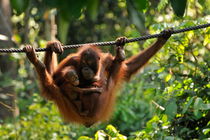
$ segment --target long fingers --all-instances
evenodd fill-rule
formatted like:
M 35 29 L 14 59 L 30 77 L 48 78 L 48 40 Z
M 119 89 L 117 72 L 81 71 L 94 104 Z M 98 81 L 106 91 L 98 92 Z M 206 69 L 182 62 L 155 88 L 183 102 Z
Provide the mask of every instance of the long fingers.
M 160 38 L 162 38 L 166 39 L 170 38 L 170 37 L 173 32 L 173 28 L 171 28 L 169 29 L 164 30 L 160 33 L 162 34 Z
M 127 38 L 125 37 L 120 37 L 116 39 L 116 46 L 118 47 L 122 47 L 122 49 L 127 41 Z
M 50 48 L 50 50 L 58 54 L 62 54 L 64 50 L 63 49 L 62 44 L 58 41 L 50 41 L 49 43 L 48 41 L 47 48 Z
M 28 58 L 32 63 L 36 63 L 37 61 L 37 57 L 35 51 L 35 50 L 32 46 L 28 45 L 27 45 L 22 49 L 25 51 Z

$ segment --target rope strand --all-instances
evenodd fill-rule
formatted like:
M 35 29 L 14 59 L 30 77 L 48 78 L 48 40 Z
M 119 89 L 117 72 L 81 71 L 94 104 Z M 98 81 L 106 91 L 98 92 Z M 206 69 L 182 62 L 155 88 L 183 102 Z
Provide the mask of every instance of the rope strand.
M 98 42 L 82 44 L 68 45 L 64 45 L 63 48 L 65 50 L 67 49 L 78 48 L 84 45 L 99 46 L 105 46 L 116 45 L 116 42 L 114 41 L 108 41 L 106 42 Z M 174 30 L 173 29 L 172 34 L 175 34 L 188 31 L 193 30 L 201 29 L 202 28 L 206 28 L 210 26 L 210 23 L 206 23 L 208 24 L 205 24 L 189 27 L 182 29 Z M 139 41 L 145 40 L 153 38 L 156 38 L 162 36 L 162 33 L 158 33 L 160 34 L 156 34 L 148 35 L 136 38 L 129 39 L 125 42 L 128 43 Z M 10 49 L 0 49 L 0 53 L 19 53 L 26 52 L 22 49 L 16 49 L 12 48 Z M 38 52 L 47 51 L 47 49 L 45 48 L 36 48 L 35 51 Z

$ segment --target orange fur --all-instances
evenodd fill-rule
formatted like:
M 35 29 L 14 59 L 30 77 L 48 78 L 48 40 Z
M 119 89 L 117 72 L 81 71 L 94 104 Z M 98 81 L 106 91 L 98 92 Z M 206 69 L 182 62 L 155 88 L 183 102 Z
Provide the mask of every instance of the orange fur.
M 58 100 L 57 98 L 53 100 L 58 107 L 60 112 L 65 120 L 69 122 L 74 122 L 86 125 L 87 126 L 91 125 L 99 121 L 104 121 L 108 120 L 111 115 L 112 109 L 114 105 L 115 99 L 115 90 L 117 89 L 120 82 L 123 77 L 123 71 L 122 62 L 115 61 L 115 58 L 110 54 L 106 53 L 102 53 L 101 50 L 96 47 L 89 46 L 85 46 L 80 48 L 76 54 L 71 54 L 61 61 L 57 68 L 53 74 L 54 80 L 58 86 L 60 90 L 59 94 L 61 95 Z M 85 96 L 84 93 L 81 93 L 73 89 L 76 88 L 65 82 L 64 78 L 60 75 L 61 70 L 70 65 L 74 65 L 75 67 L 79 67 L 79 62 L 81 61 L 80 56 L 82 52 L 89 50 L 87 49 L 92 49 L 100 57 L 99 64 L 98 73 L 100 80 L 90 84 L 99 87 L 103 89 L 102 93 L 91 93 Z M 75 101 L 70 99 L 75 93 L 80 99 L 79 103 L 86 104 L 87 109 L 90 109 L 90 113 L 87 113 L 87 115 L 81 115 L 76 105 Z M 89 104 L 93 104 L 90 108 Z M 55 78 L 58 77 L 59 81 Z M 58 83 L 62 81 L 62 84 Z M 115 66 L 119 65 L 119 67 Z
M 112 56 L 111 54 L 107 53 L 103 53 L 100 49 L 95 46 L 89 46 L 87 45 L 80 48 L 77 53 L 73 53 L 68 56 L 57 65 L 56 61 L 53 57 L 54 53 L 53 51 L 46 51 L 45 57 L 44 64 L 36 58 L 35 52 L 29 45 L 25 49 L 27 55 L 29 59 L 34 65 L 39 76 L 39 79 L 42 91 L 42 94 L 46 99 L 54 101 L 63 117 L 67 122 L 73 122 L 85 125 L 86 126 L 90 126 L 98 122 L 105 121 L 109 119 L 113 110 L 113 107 L 115 103 L 116 96 L 116 92 L 124 81 L 128 81 L 132 75 L 136 73 L 139 69 L 145 65 L 148 61 L 165 43 L 170 36 L 158 38 L 157 42 L 149 48 L 135 56 L 129 59 L 124 61 L 122 57 L 120 51 L 123 49 L 118 47 L 116 56 Z M 85 52 L 90 50 L 90 56 L 93 56 L 92 60 L 97 63 L 92 66 L 89 66 L 91 69 L 96 68 L 95 76 L 100 78 L 95 81 L 89 81 L 84 79 L 81 72 L 81 68 L 84 67 L 82 56 Z M 65 72 L 69 70 L 74 68 L 78 75 L 80 83 L 78 86 L 73 86 L 69 82 L 65 80 Z M 62 46 L 57 42 L 50 42 L 47 47 L 57 47 Z

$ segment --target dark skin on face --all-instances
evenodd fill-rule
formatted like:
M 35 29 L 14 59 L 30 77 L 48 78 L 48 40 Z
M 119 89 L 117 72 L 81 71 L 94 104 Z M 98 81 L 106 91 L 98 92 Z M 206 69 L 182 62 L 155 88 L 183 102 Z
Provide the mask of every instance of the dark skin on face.
M 98 122 L 109 120 L 115 101 L 115 92 L 124 81 L 128 81 L 140 69 L 147 63 L 149 59 L 157 53 L 166 42 L 171 35 L 171 30 L 164 30 L 162 36 L 158 38 L 156 42 L 149 48 L 132 57 L 125 60 L 125 54 L 123 48 L 127 38 L 118 38 L 116 41 L 117 44 L 116 49 L 116 55 L 114 56 L 109 53 L 103 53 L 97 46 L 84 46 L 79 49 L 77 53 L 71 54 L 68 56 L 57 65 L 57 60 L 56 53 L 62 53 L 63 51 L 61 44 L 56 41 L 47 43 L 47 47 L 50 50 L 45 53 L 44 63 L 37 59 L 34 49 L 28 45 L 24 49 L 29 60 L 35 67 L 40 81 L 42 96 L 49 100 L 52 100 L 57 106 L 65 121 L 82 124 L 88 127 Z
M 87 49 L 81 53 L 81 58 L 80 65 L 82 66 L 81 69 L 81 77 L 82 75 L 84 79 L 87 80 L 94 81 L 97 79 L 94 79 L 99 67 L 100 56 L 96 53 L 95 52 L 93 49 Z

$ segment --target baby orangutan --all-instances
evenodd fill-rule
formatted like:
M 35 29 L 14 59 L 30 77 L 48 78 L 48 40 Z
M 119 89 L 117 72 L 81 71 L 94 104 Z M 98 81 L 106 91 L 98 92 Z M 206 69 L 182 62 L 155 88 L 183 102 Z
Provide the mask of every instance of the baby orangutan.
M 49 100 L 52 100 L 57 106 L 64 119 L 69 122 L 75 122 L 84 125 L 88 127 L 98 122 L 109 120 L 115 101 L 116 91 L 123 82 L 123 81 L 127 81 L 141 68 L 145 65 L 148 61 L 166 42 L 171 35 L 171 30 L 164 30 L 162 34 L 152 46 L 137 55 L 125 60 L 124 45 L 127 39 L 123 37 L 116 40 L 116 55 L 114 56 L 109 53 L 103 53 L 98 47 L 85 45 L 80 48 L 77 53 L 70 54 L 57 65 L 56 53 L 63 53 L 62 45 L 58 42 L 49 42 L 47 45 L 48 50 L 45 55 L 44 63 L 37 59 L 34 48 L 28 45 L 24 49 L 29 60 L 34 65 L 39 77 L 42 96 Z

